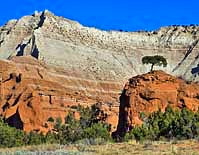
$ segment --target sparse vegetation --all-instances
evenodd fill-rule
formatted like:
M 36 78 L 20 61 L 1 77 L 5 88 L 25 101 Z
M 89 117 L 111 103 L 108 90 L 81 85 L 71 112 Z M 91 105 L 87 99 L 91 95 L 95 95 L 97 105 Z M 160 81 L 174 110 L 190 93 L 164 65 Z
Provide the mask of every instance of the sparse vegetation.
M 164 141 L 146 141 L 142 143 L 132 140 L 132 141 L 120 143 L 106 143 L 99 145 L 98 144 L 92 145 L 84 143 L 82 143 L 82 141 L 75 144 L 66 145 L 50 144 L 45 145 L 29 146 L 17 148 L 12 148 L 0 149 L 0 154 L 5 155 L 37 155 L 35 154 L 42 155 L 50 154 L 57 155 L 113 155 L 118 154 L 133 155 L 131 154 L 147 155 L 151 154 L 152 155 L 158 155 L 162 154 L 167 155 L 197 155 L 199 154 L 198 149 L 198 141 L 194 140 L 178 141 L 172 141 L 168 142 Z
M 51 117 L 47 120 L 50 122 L 54 122 L 55 123 L 54 127 L 56 131 L 55 133 L 50 132 L 45 135 L 36 133 L 34 132 L 26 133 L 22 131 L 15 128 L 11 127 L 2 120 L 4 119 L 0 119 L 0 148 L 5 147 L 15 147 L 27 145 L 54 144 L 52 143 L 63 144 L 73 143 L 79 140 L 86 139 L 93 141 L 94 139 L 98 139 L 99 138 L 105 140 L 103 141 L 107 141 L 111 139 L 110 132 L 110 127 L 111 126 L 106 123 L 105 122 L 107 115 L 102 111 L 100 109 L 98 105 L 93 105 L 91 108 L 87 107 L 85 108 L 81 106 L 78 106 L 77 109 L 79 111 L 80 115 L 80 120 L 75 119 L 72 112 L 71 111 L 65 119 L 65 123 L 62 123 L 62 120 L 58 117 L 55 122 L 53 118 Z
M 8 147 L 20 147 L 20 151 L 13 148 L 13 152 L 19 154 L 26 154 L 33 150 L 41 153 L 43 152 L 54 151 L 53 154 L 80 153 L 89 154 L 116 154 L 120 153 L 131 154 L 136 153 L 140 154 L 144 152 L 148 153 L 152 153 L 156 152 L 157 154 L 161 152 L 161 149 L 157 150 L 157 146 L 165 147 L 168 151 L 167 153 L 175 152 L 175 154 L 187 153 L 186 150 L 182 150 L 177 144 L 179 140 L 190 139 L 197 139 L 199 135 L 199 112 L 195 113 L 185 108 L 181 110 L 172 110 L 169 106 L 164 113 L 158 111 L 147 116 L 143 113 L 140 113 L 140 118 L 142 118 L 144 122 L 142 126 L 135 127 L 125 135 L 124 140 L 127 142 L 119 143 L 113 143 L 110 134 L 110 126 L 105 122 L 107 115 L 102 111 L 100 109 L 99 105 L 93 105 L 91 108 L 87 107 L 77 106 L 77 109 L 80 114 L 80 119 L 75 119 L 72 110 L 65 119 L 65 123 L 62 123 L 61 119 L 57 118 L 55 122 L 55 133 L 50 132 L 45 135 L 32 132 L 28 133 L 16 129 L 9 126 L 2 120 L 0 122 L 0 148 Z M 135 152 L 135 148 L 140 150 Z M 6 149 L 4 149 L 4 154 L 6 154 Z M 195 140 L 193 146 L 197 143 Z M 150 152 L 148 148 L 149 148 L 153 151 Z M 172 142 L 167 142 L 168 139 Z M 198 152 L 196 150 L 192 153 Z M 34 146 L 36 145 L 42 145 L 40 146 Z
M 167 65 L 167 60 L 162 56 L 156 55 L 154 56 L 144 56 L 142 59 L 142 63 L 145 64 L 151 64 L 151 68 L 150 71 L 153 71 L 153 67 L 156 65 L 157 66 L 161 66 L 166 67 Z
M 27 134 L 20 130 L 10 127 L 2 120 L 0 122 L 0 148 L 9 147 L 14 147 L 7 149 L 0 149 L 1 154 L 9 155 L 18 154 L 16 155 L 35 154 L 63 154 L 96 154 L 100 155 L 104 154 L 108 155 L 113 154 L 160 154 L 164 151 L 164 154 L 198 154 L 197 148 L 198 142 L 197 140 L 184 140 L 182 139 L 198 138 L 199 134 L 199 112 L 196 113 L 192 112 L 185 108 L 180 111 L 176 110 L 172 110 L 169 106 L 164 113 L 158 111 L 147 116 L 142 112 L 140 115 L 144 122 L 142 126 L 133 128 L 130 132 L 126 133 L 124 140 L 127 142 L 117 143 L 113 143 L 109 134 L 110 126 L 105 123 L 106 115 L 100 108 L 98 105 L 93 105 L 91 108 L 87 107 L 77 106 L 77 109 L 80 114 L 80 119 L 78 120 L 73 117 L 73 113 L 71 111 L 65 119 L 65 123 L 62 123 L 60 118 L 56 118 L 55 127 L 56 133 L 48 133 L 45 135 L 32 132 Z
M 176 139 L 180 140 L 198 138 L 199 136 L 199 112 L 195 113 L 191 111 L 186 108 L 184 108 L 180 111 L 181 110 L 175 110 L 175 112 L 172 108 L 168 107 L 164 113 L 160 111 L 151 114 L 147 117 L 143 118 L 143 122 L 144 121 L 143 125 L 139 127 L 139 126 L 135 127 L 129 132 L 125 135 L 125 140 L 131 139 L 142 140 L 140 141 L 147 140 L 160 140 L 165 139 L 167 140 Z
M 80 120 L 78 120 L 74 118 L 72 113 L 68 113 L 70 114 L 65 118 L 65 124 L 63 124 L 60 126 L 59 127 L 55 126 L 55 130 L 56 129 L 58 134 L 57 135 L 60 142 L 60 144 L 65 144 L 83 139 L 89 139 L 102 138 L 106 140 L 107 140 L 111 139 L 110 134 L 110 125 L 109 125 L 106 123 L 105 122 L 106 117 L 107 117 L 100 109 L 97 105 L 93 105 L 91 108 L 87 107 L 85 108 L 81 106 L 78 106 L 77 108 L 80 114 Z

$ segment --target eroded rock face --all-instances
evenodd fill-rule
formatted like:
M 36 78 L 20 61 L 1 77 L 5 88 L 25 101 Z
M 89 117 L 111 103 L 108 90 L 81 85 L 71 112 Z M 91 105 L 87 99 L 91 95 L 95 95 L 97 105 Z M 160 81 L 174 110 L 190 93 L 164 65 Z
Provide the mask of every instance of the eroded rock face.
M 118 133 L 122 133 L 126 131 L 133 126 L 142 124 L 140 117 L 140 113 L 143 112 L 147 115 L 160 109 L 164 113 L 166 106 L 170 106 L 175 109 L 177 108 L 180 109 L 186 107 L 191 110 L 195 112 L 199 110 L 199 84 L 195 83 L 188 83 L 183 80 L 170 75 L 162 71 L 154 71 L 149 73 L 141 75 L 136 76 L 128 80 L 129 81 L 125 86 L 122 94 L 120 98 L 121 103 L 120 104 L 120 108 L 118 128 Z
M 72 76 L 93 80 L 114 81 L 120 81 L 124 82 L 131 77 L 136 75 L 145 73 L 149 71 L 150 66 L 142 65 L 141 60 L 142 56 L 159 54 L 168 59 L 168 66 L 161 69 L 173 75 L 181 76 L 189 80 L 198 80 L 196 74 L 199 70 L 197 66 L 199 62 L 199 56 L 198 54 L 199 46 L 198 42 L 199 38 L 199 26 L 176 26 L 164 27 L 157 31 L 145 32 L 129 32 L 103 31 L 93 28 L 84 27 L 77 22 L 60 17 L 58 17 L 48 11 L 45 11 L 40 13 L 36 13 L 30 16 L 25 16 L 18 20 L 10 20 L 7 24 L 0 28 L 0 58 L 6 59 L 12 56 L 22 56 L 30 55 L 50 65 L 63 68 L 70 72 Z M 160 69 L 157 67 L 154 69 Z
M 111 93 L 119 90 L 120 85 L 113 83 L 105 83 L 98 81 L 92 81 L 79 78 L 70 77 L 66 75 L 64 70 L 58 70 L 57 68 L 49 67 L 31 56 L 13 57 L 9 60 L 0 61 L 0 98 L 0 114 L 10 125 L 28 132 L 31 131 L 46 132 L 53 128 L 53 123 L 47 120 L 51 117 L 55 120 L 60 117 L 64 123 L 65 116 L 69 113 L 67 112 L 73 110 L 75 118 L 78 114 L 77 111 L 71 107 L 80 105 L 85 106 L 91 106 L 92 104 L 101 103 L 101 109 L 108 114 L 107 122 L 112 123 L 112 129 L 117 126 L 118 114 L 118 107 L 110 104 L 111 103 L 117 102 L 117 94 Z
M 34 130 L 41 131 L 45 131 L 52 127 L 51 123 L 45 124 L 49 116 L 64 118 L 70 106 L 80 104 L 85 105 L 89 105 L 97 103 L 102 103 L 104 110 L 108 112 L 109 116 L 107 121 L 116 126 L 118 121 L 119 103 L 119 97 L 124 84 L 131 77 L 136 75 L 145 73 L 150 70 L 150 66 L 142 65 L 141 60 L 143 56 L 159 54 L 165 57 L 168 61 L 168 65 L 164 70 L 170 74 L 182 77 L 192 81 L 198 81 L 198 76 L 196 76 L 199 70 L 197 66 L 199 62 L 199 57 L 198 53 L 199 47 L 198 41 L 199 37 L 199 26 L 191 26 L 187 27 L 179 26 L 164 27 L 157 31 L 147 32 L 127 32 L 103 31 L 93 28 L 85 27 L 78 23 L 55 15 L 48 11 L 46 11 L 28 16 L 25 16 L 18 20 L 12 20 L 2 27 L 0 27 L 0 58 L 3 59 L 0 63 L 1 77 L 2 81 L 1 86 L 1 113 L 7 119 L 8 123 L 20 122 L 14 125 L 18 128 L 22 128 L 27 131 Z M 160 69 L 158 66 L 154 69 Z

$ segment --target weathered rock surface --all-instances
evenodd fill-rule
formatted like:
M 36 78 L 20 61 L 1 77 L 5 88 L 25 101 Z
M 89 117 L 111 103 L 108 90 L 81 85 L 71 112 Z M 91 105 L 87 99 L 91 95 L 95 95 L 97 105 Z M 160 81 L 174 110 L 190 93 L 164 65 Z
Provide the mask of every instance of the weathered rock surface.
M 168 105 L 175 109 L 177 108 L 180 109 L 186 107 L 191 110 L 195 112 L 199 110 L 199 83 L 188 83 L 183 80 L 170 75 L 162 71 L 154 71 L 149 73 L 141 75 L 136 76 L 130 79 L 128 83 L 125 86 L 122 94 L 120 98 L 120 113 L 118 127 L 118 132 L 122 132 L 128 130 L 128 128 L 133 126 L 143 124 L 140 118 L 140 113 L 143 112 L 147 114 L 160 110 L 163 112 Z
M 34 57 L 46 63 L 57 67 L 61 67 L 72 73 L 71 76 L 80 77 L 92 80 L 115 81 L 125 81 L 130 77 L 148 72 L 150 67 L 141 65 L 141 58 L 146 55 L 153 55 L 157 54 L 162 55 L 167 58 L 168 62 L 167 68 L 160 68 L 171 74 L 181 76 L 189 80 L 198 80 L 198 77 L 195 77 L 191 74 L 199 71 L 199 69 L 194 70 L 194 72 L 191 72 L 193 68 L 197 67 L 199 60 L 199 46 L 198 42 L 199 38 L 199 26 L 176 26 L 164 27 L 157 31 L 147 32 L 129 32 L 103 31 L 93 28 L 85 27 L 76 22 L 61 17 L 57 17 L 49 11 L 45 11 L 41 13 L 36 13 L 31 16 L 25 16 L 18 20 L 10 20 L 7 24 L 0 28 L 0 58 L 6 59 L 12 56 L 32 55 Z M 79 76 L 75 76 L 78 72 Z
M 1 91 L 0 114 L 4 116 L 10 124 L 28 131 L 32 130 L 45 131 L 53 125 L 45 124 L 47 119 L 51 116 L 64 118 L 70 106 L 79 104 L 86 105 L 90 105 L 99 102 L 103 104 L 103 109 L 108 112 L 109 116 L 107 121 L 111 122 L 115 127 L 117 124 L 117 117 L 119 109 L 119 97 L 124 84 L 131 77 L 149 71 L 151 66 L 141 65 L 141 58 L 146 55 L 153 55 L 157 54 L 162 55 L 168 60 L 168 66 L 165 68 L 156 67 L 155 69 L 163 69 L 167 72 L 173 75 L 180 76 L 188 80 L 194 81 L 198 81 L 199 79 L 196 75 L 199 70 L 197 66 L 199 62 L 199 46 L 198 42 L 199 36 L 199 26 L 178 26 L 164 27 L 157 31 L 147 32 L 129 32 L 103 31 L 93 28 L 85 27 L 78 23 L 55 15 L 48 11 L 40 12 L 29 16 L 25 16 L 18 20 L 12 20 L 0 28 L 0 60 L 0 65 Z
M 76 111 L 70 107 L 79 106 L 77 105 L 89 106 L 96 103 L 102 103 L 101 107 L 104 112 L 108 114 L 107 121 L 112 124 L 113 130 L 115 126 L 116 128 L 118 117 L 118 108 L 108 103 L 116 102 L 118 94 L 113 92 L 119 90 L 120 85 L 116 83 L 109 83 L 97 81 L 92 81 L 84 79 L 66 76 L 65 71 L 57 70 L 57 68 L 49 67 L 41 63 L 36 59 L 27 55 L 26 57 L 12 57 L 12 60 L 5 60 L 0 61 L 0 74 L 1 78 L 0 85 L 0 114 L 10 125 L 23 130 L 28 131 L 37 131 L 46 132 L 53 127 L 53 123 L 52 123 L 47 120 L 51 117 L 55 119 L 61 117 L 63 122 L 69 110 L 73 110 L 75 116 L 78 115 Z M 78 81 L 79 87 L 76 87 Z M 110 99 L 115 98 L 115 101 Z

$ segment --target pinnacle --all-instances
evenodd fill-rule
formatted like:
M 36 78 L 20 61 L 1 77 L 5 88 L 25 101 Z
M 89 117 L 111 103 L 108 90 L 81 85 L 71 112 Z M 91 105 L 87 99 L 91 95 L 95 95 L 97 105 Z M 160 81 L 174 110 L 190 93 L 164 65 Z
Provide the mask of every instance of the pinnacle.
M 36 17 L 43 15 L 46 16 L 55 16 L 52 12 L 46 9 L 42 11 L 35 10 L 33 16 Z
M 44 14 L 46 16 L 55 16 L 52 12 L 46 9 L 41 13 Z

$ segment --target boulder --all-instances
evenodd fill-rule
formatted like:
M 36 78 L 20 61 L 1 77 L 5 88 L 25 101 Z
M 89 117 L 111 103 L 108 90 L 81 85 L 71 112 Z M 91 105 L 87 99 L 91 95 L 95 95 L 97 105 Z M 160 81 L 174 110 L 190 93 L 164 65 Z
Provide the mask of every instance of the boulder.
M 146 74 L 140 75 L 134 77 L 129 79 L 124 88 L 121 96 L 120 97 L 120 101 L 119 120 L 117 130 L 117 132 L 122 133 L 127 131 L 134 126 L 143 124 L 139 114 L 143 113 L 146 115 L 148 115 L 159 110 L 163 112 L 165 111 L 166 107 L 170 106 L 174 109 L 181 109 L 185 107 L 195 112 L 199 110 L 199 84 L 192 82 L 188 82 L 180 78 L 175 77 L 162 71 L 153 71 Z

